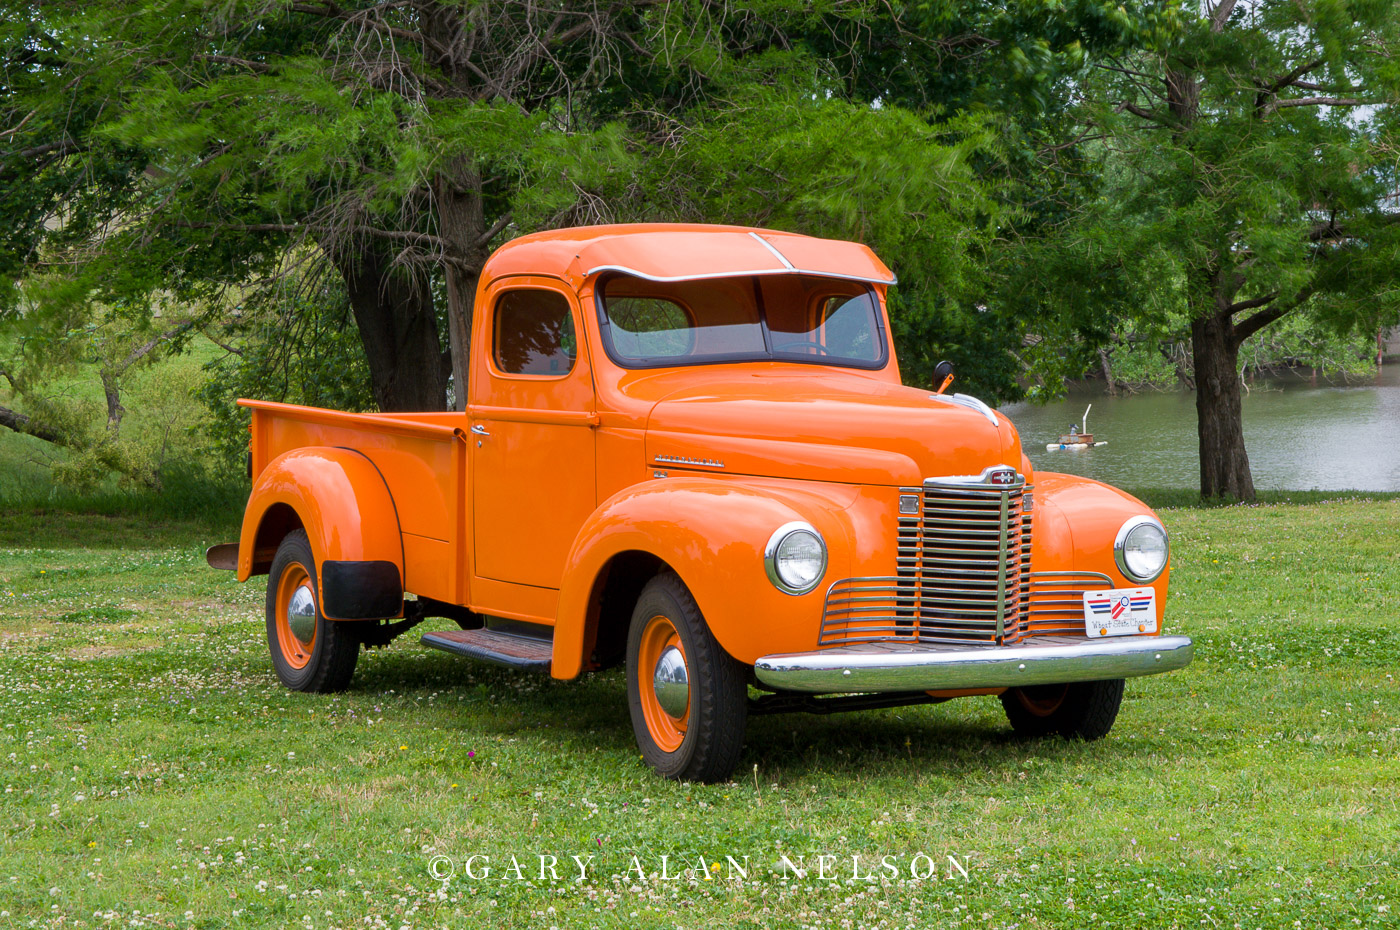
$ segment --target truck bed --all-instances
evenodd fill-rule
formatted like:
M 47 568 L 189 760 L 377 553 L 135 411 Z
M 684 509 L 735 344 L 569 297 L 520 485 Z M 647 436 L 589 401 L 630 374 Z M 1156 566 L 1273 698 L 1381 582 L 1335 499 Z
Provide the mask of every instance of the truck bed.
M 467 415 L 463 413 L 352 413 L 263 401 L 239 400 L 253 412 L 250 443 L 252 476 L 256 477 L 276 457 L 295 449 L 318 446 L 351 449 L 368 457 L 385 480 L 399 517 L 405 564 L 404 590 L 450 603 L 463 604 L 468 602 L 467 517 Z

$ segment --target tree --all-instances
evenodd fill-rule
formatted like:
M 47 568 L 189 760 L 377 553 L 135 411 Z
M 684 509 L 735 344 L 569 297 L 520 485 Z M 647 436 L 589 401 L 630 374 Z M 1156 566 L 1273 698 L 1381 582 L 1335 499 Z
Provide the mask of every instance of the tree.
M 1188 311 L 1197 409 L 1202 496 L 1251 499 L 1256 495 L 1243 438 L 1240 353 L 1245 340 L 1289 314 L 1308 314 L 1316 327 L 1375 329 L 1400 311 L 1394 288 L 1400 280 L 1400 216 L 1394 209 L 1395 103 L 1400 92 L 1400 74 L 1392 64 L 1400 50 L 1400 20 L 1392 3 L 1363 1 L 1222 0 L 1186 8 L 1180 27 L 1160 35 L 1147 53 L 1103 59 L 1085 94 L 1096 106 L 1091 123 L 1104 137 L 1105 194 L 1063 231 L 1062 244 L 1082 262 L 1120 283 L 1130 303 L 1148 289 L 1174 286 Z M 1145 298 L 1124 312 L 1142 317 L 1160 312 L 1164 302 Z
M 157 291 L 210 307 L 290 274 L 316 287 L 307 263 L 329 263 L 345 284 L 381 409 L 440 408 L 448 370 L 464 385 L 473 294 L 484 259 L 500 238 L 545 226 L 630 218 L 772 219 L 837 234 L 863 234 L 857 213 L 881 212 L 885 192 L 863 183 L 860 207 L 831 203 L 795 212 L 748 204 L 695 217 L 689 205 L 706 206 L 713 177 L 673 172 L 672 187 L 689 191 L 669 202 L 635 179 L 647 156 L 675 154 L 657 128 L 666 121 L 724 125 L 727 104 L 743 97 L 778 115 L 796 98 L 813 131 L 841 132 L 831 119 L 870 109 L 871 100 L 847 101 L 825 58 L 807 47 L 802 37 L 832 28 L 855 30 L 871 11 L 834 4 L 774 3 L 762 16 L 716 4 L 593 3 L 583 5 L 299 2 L 212 7 L 192 0 L 165 0 L 136 8 L 118 2 L 54 7 L 45 22 L 51 80 L 33 93 L 39 105 L 58 113 L 74 87 L 98 87 L 93 122 L 76 127 L 78 146 L 68 148 L 69 127 L 16 123 L 30 150 L 55 146 L 72 157 L 57 164 L 81 176 L 97 143 L 131 152 L 136 171 L 112 183 L 111 205 L 87 226 L 101 235 L 59 237 L 41 221 L 37 230 L 52 263 L 79 270 L 100 298 L 135 303 Z M 779 189 L 751 150 L 728 151 L 724 176 L 751 176 L 780 201 L 830 181 L 830 172 L 792 175 Z M 960 172 L 961 149 L 939 143 L 900 167 L 929 186 Z M 862 114 L 874 126 L 897 126 L 907 116 L 894 106 Z M 846 152 L 847 169 L 859 158 L 884 159 L 873 136 Z M 964 235 L 953 235 L 920 253 L 951 256 L 965 250 Z M 64 205 L 81 195 L 78 182 L 61 186 Z M 811 218 L 823 209 L 843 222 L 816 224 Z M 53 165 L 37 162 L 28 177 L 46 177 Z
M 23 142 L 4 168 L 24 167 L 25 180 L 55 178 L 57 168 L 82 177 L 100 144 L 135 153 L 135 172 L 110 184 L 114 196 L 83 236 L 52 219 L 86 193 L 82 181 L 52 184 L 56 196 L 35 209 L 35 239 L 50 248 L 49 260 L 86 272 L 97 291 L 131 301 L 156 291 L 207 304 L 292 273 L 315 285 L 302 266 L 324 261 L 341 276 L 357 321 L 377 400 L 382 409 L 441 409 L 451 370 L 462 384 L 474 283 L 493 242 L 517 216 L 526 223 L 567 212 L 592 171 L 624 157 L 611 127 L 582 125 L 574 103 L 591 71 L 606 75 L 615 18 L 631 17 L 632 5 L 546 8 L 533 3 L 443 4 L 236 3 L 215 7 L 191 0 L 166 0 L 138 7 L 116 2 L 46 8 L 40 36 L 14 35 L 5 57 L 27 81 L 15 100 L 9 132 Z M 58 112 L 82 95 L 94 97 L 92 122 L 21 119 L 20 109 Z M 42 85 L 28 79 L 31 44 L 45 50 Z M 445 284 L 446 312 L 435 305 L 434 284 Z M 15 248 L 32 269 L 36 250 Z M 12 22 L 24 22 L 30 11 L 21 3 Z M 439 314 L 450 338 L 439 336 Z
M 732 11 L 714 4 L 668 4 L 667 53 L 634 91 L 636 132 L 653 143 L 634 189 L 650 210 L 627 207 L 631 216 L 768 225 L 867 242 L 893 266 L 901 279 L 889 303 L 904 378 L 927 385 L 938 359 L 954 359 L 961 388 L 1001 401 L 1020 397 L 1021 347 L 1029 332 L 1073 328 L 1054 305 L 1030 306 L 1005 299 L 1006 282 L 1019 272 L 1006 258 L 1008 235 L 1025 235 L 1063 213 L 1084 185 L 1063 169 L 1083 140 L 1065 113 L 1091 54 L 1131 51 L 1170 16 L 1164 5 L 1077 0 L 1061 4 L 959 0 L 915 5 L 772 4 Z
M 30 246 L 12 251 L 23 274 L 61 277 L 63 287 L 42 297 L 56 326 L 80 304 L 126 307 L 134 331 L 148 330 L 156 297 L 202 309 L 198 325 L 221 332 L 228 307 L 259 305 L 249 294 L 298 282 L 310 296 L 332 293 L 321 278 L 339 277 L 355 321 L 380 409 L 440 407 L 449 372 L 463 386 L 475 283 L 487 254 L 501 239 L 545 226 L 628 219 L 681 219 L 757 223 L 868 241 L 895 264 L 903 282 L 892 304 L 907 374 L 921 381 L 946 349 L 962 359 L 964 383 L 1005 396 L 1025 322 L 987 299 L 1001 224 L 1044 220 L 1039 167 L 1044 149 L 1063 150 L 1055 114 L 1090 52 L 1129 46 L 1158 13 L 1099 0 L 1052 4 L 979 0 L 900 6 L 781 0 L 759 6 L 637 0 L 572 4 L 286 0 L 221 4 L 167 0 L 140 5 L 100 0 L 46 5 L 40 20 L 20 1 L 6 21 L 25 22 L 5 54 L 20 65 L 9 129 L 22 152 L 60 153 L 4 160 L 31 184 L 55 183 L 53 196 L 34 211 Z M 25 110 L 59 115 L 81 98 L 88 120 L 24 120 Z M 104 195 L 81 225 L 68 219 L 93 188 Z M 97 155 L 123 156 L 121 176 L 92 172 Z M 37 67 L 30 46 L 46 51 Z

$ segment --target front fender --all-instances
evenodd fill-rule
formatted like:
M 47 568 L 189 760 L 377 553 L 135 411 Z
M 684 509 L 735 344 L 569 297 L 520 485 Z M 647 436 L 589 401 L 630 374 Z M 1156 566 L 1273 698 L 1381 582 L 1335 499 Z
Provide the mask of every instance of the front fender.
M 1114 561 L 1114 542 L 1119 529 L 1128 518 L 1144 514 L 1156 517 L 1155 512 L 1142 501 L 1114 487 L 1079 476 L 1039 471 L 1035 476 L 1035 525 L 1033 541 L 1032 564 L 1034 572 L 1057 571 L 1096 572 L 1109 576 L 1115 587 L 1138 587 L 1139 583 L 1125 576 Z M 1167 567 L 1152 584 L 1159 605 L 1165 605 L 1171 566 L 1170 549 Z
M 742 483 L 732 479 L 681 477 L 632 486 L 604 502 L 582 527 L 566 561 L 553 644 L 552 674 L 557 678 L 574 678 L 582 670 L 595 585 L 611 559 L 625 552 L 648 552 L 675 570 L 695 598 L 713 635 L 731 656 L 748 665 L 767 653 L 815 648 L 826 590 L 832 581 L 849 575 L 854 545 L 850 522 L 843 513 L 856 500 L 857 491 L 849 486 L 774 480 Z M 811 592 L 794 596 L 779 591 L 766 577 L 762 552 L 774 531 L 785 523 L 801 520 L 815 527 L 827 543 L 828 563 L 824 577 Z
M 281 536 L 270 531 L 289 507 L 308 535 L 315 561 L 323 614 L 334 619 L 365 619 L 397 616 L 402 610 L 404 556 L 396 507 L 381 473 L 369 458 L 359 452 L 343 448 L 307 447 L 290 451 L 271 461 L 256 479 L 245 511 L 239 546 L 237 577 L 242 582 L 256 572 L 266 572 Z

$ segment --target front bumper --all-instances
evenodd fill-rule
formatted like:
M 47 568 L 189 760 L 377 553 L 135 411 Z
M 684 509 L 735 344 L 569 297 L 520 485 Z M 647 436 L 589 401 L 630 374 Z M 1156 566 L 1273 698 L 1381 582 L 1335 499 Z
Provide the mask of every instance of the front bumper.
M 1097 639 L 1046 636 L 1032 638 L 1013 646 L 976 646 L 881 642 L 807 652 L 764 656 L 755 663 L 756 676 L 763 685 L 776 690 L 822 694 L 974 689 L 1041 685 L 1126 678 L 1174 671 L 1188 665 L 1193 656 L 1193 643 L 1185 636 L 1139 636 Z

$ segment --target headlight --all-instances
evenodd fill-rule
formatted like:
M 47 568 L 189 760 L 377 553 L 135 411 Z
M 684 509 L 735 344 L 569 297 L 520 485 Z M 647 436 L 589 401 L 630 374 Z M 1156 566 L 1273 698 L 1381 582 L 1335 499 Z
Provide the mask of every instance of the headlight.
M 795 595 L 804 594 L 812 590 L 820 581 L 826 568 L 827 554 L 824 540 L 814 527 L 804 522 L 792 522 L 780 527 L 770 538 L 764 551 L 765 569 L 770 580 L 780 591 Z
M 1128 579 L 1144 584 L 1153 581 L 1163 572 L 1168 560 L 1168 541 L 1166 531 L 1154 517 L 1142 515 L 1131 518 L 1122 525 L 1115 540 L 1114 550 L 1116 565 Z

